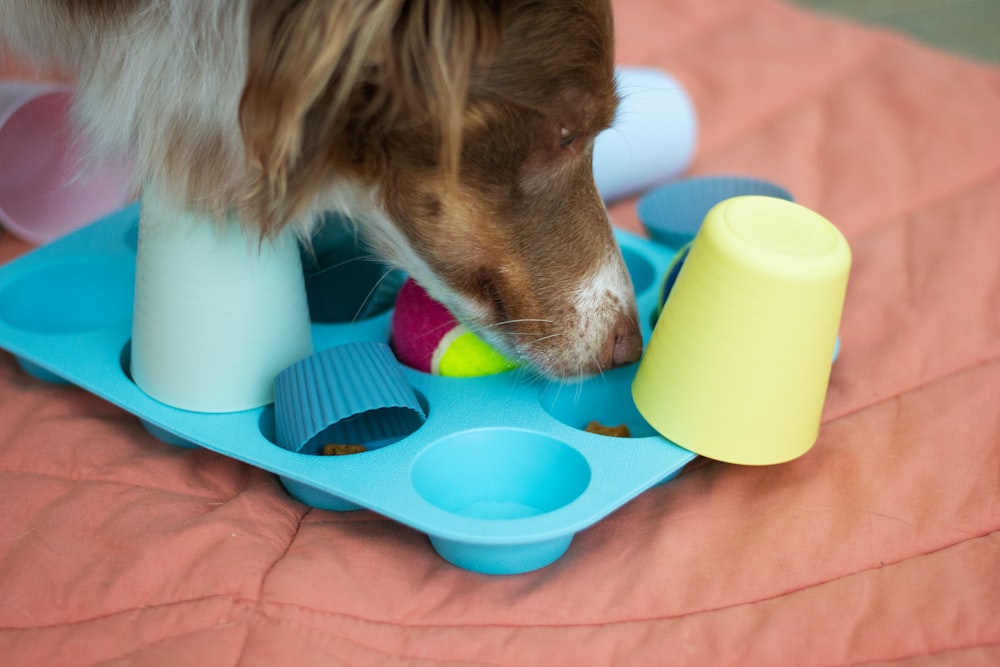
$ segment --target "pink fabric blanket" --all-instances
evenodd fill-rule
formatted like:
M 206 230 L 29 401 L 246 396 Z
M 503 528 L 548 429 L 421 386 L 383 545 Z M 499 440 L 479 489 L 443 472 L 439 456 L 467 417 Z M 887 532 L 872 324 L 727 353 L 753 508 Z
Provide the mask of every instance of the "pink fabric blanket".
M 424 535 L 368 512 L 336 513 L 310 509 L 288 498 L 273 475 L 204 451 L 172 448 L 148 436 L 135 418 L 74 387 L 46 385 L 24 374 L 6 352 L 0 354 L 0 660 L 9 665 L 105 664 L 232 665 L 428 664 L 539 665 L 765 664 L 953 663 L 1000 664 L 1000 139 L 1000 70 L 930 50 L 896 36 L 807 14 L 773 0 L 621 0 L 617 2 L 618 62 L 659 66 L 686 84 L 698 108 L 702 134 L 692 173 L 746 173 L 779 182 L 842 229 L 853 247 L 854 263 L 842 328 L 843 353 L 834 368 L 820 439 L 807 456 L 783 465 L 758 469 L 708 462 L 645 494 L 576 537 L 567 555 L 548 568 L 511 578 L 478 575 L 450 566 L 435 554 Z M 634 201 L 611 209 L 617 224 L 636 229 Z M 10 258 L 27 248 L 9 237 L 0 242 L 0 257 Z

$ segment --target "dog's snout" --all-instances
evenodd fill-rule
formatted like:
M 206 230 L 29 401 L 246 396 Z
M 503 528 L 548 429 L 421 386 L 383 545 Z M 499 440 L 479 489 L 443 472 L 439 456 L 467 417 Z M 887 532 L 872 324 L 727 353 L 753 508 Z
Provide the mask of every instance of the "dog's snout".
M 627 314 L 622 314 L 613 328 L 607 342 L 600 361 L 600 366 L 604 369 L 624 366 L 638 361 L 642 354 L 643 344 L 642 336 L 635 318 Z
M 553 279 L 539 281 L 543 288 L 535 288 L 531 280 L 517 280 L 526 273 L 509 264 L 501 269 L 482 267 L 474 271 L 474 298 L 469 312 L 477 313 L 476 323 L 481 335 L 504 351 L 529 363 L 543 374 L 553 378 L 583 378 L 637 362 L 643 352 L 643 340 L 633 291 L 627 268 L 618 254 L 599 262 L 597 270 L 588 271 L 571 282 Z M 569 261 L 560 264 L 566 271 L 580 263 Z M 562 289 L 550 289 L 553 284 L 560 285 Z

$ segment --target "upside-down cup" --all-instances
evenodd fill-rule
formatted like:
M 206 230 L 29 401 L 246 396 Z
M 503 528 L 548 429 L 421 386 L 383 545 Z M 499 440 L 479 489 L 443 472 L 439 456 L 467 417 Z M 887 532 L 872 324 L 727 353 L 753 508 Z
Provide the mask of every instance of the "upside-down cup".
M 257 231 L 244 227 L 233 216 L 222 223 L 168 207 L 153 194 L 146 193 L 140 218 L 131 350 L 131 377 L 149 396 L 179 409 L 210 413 L 242 411 L 272 402 L 274 378 L 280 371 L 312 353 L 310 322 L 298 242 L 290 228 L 273 238 L 261 239 Z
M 839 230 L 820 215 L 800 205 L 772 197 L 746 196 L 729 199 L 711 209 L 694 241 L 653 332 L 631 388 L 638 411 L 658 432 L 677 444 L 706 457 L 735 464 L 762 465 L 782 463 L 803 455 L 817 439 L 845 295 L 851 258 L 849 247 Z
M 124 156 L 98 160 L 91 156 L 83 137 L 74 131 L 70 110 L 73 94 L 72 87 L 26 82 L 0 82 L 0 224 L 18 237 L 36 244 L 46 243 L 116 210 L 129 202 L 131 168 Z
M 370 450 L 393 443 L 417 430 L 424 422 L 425 414 L 417 396 L 407 383 L 399 364 L 387 344 L 374 342 L 355 342 L 327 348 L 301 360 L 279 373 L 275 379 L 275 415 L 277 440 L 279 445 L 291 451 L 309 454 L 319 454 L 324 444 L 360 445 Z

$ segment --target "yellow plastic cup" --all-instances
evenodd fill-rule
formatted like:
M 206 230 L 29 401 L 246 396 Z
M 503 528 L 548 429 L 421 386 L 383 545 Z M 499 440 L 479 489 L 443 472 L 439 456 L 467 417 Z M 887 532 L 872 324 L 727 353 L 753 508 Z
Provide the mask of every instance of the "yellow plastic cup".
M 850 248 L 840 231 L 820 215 L 800 205 L 773 197 L 747 196 L 724 200 L 709 211 L 659 318 L 631 388 L 637 408 L 654 429 L 678 445 L 712 459 L 746 465 L 769 465 L 791 460 L 809 451 L 817 438 L 845 296 L 851 260 Z
M 187 212 L 177 212 L 149 192 L 143 199 L 139 228 L 130 366 L 133 380 L 147 394 L 165 404 L 187 410 L 212 413 L 240 411 L 272 403 L 275 375 L 313 352 L 310 321 L 299 248 L 295 235 L 290 228 L 275 238 L 261 240 L 256 231 L 248 230 L 233 218 L 221 223 Z

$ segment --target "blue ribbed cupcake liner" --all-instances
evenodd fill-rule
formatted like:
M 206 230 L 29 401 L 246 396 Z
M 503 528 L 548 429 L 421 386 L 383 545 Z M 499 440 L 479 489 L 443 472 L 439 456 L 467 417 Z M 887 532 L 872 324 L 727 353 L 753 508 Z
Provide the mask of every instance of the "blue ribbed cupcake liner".
M 709 210 L 717 204 L 732 197 L 747 195 L 769 196 L 794 201 L 792 195 L 781 186 L 764 180 L 742 176 L 706 176 L 685 179 L 656 188 L 642 197 L 637 204 L 637 215 L 652 240 L 669 247 L 679 248 L 693 240 Z
M 371 450 L 397 441 L 416 431 L 423 423 L 426 416 L 417 396 L 405 379 L 396 359 L 387 345 L 373 341 L 340 345 L 322 350 L 288 367 L 275 378 L 275 425 L 278 444 L 292 451 L 317 455 L 324 444 L 359 444 Z

